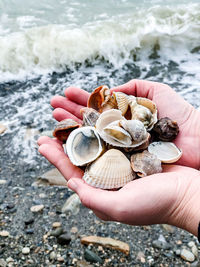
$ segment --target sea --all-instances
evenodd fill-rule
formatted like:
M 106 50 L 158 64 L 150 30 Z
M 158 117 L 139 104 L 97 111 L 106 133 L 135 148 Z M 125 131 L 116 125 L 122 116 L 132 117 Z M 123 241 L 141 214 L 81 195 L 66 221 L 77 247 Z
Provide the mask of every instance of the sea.
M 199 110 L 200 103 L 200 1 L 178 0 L 139 0 L 36 0 L 32 1 L 20 0 L 0 0 L 0 123 L 6 126 L 7 130 L 0 137 L 0 168 L 7 167 L 6 173 L 18 166 L 17 172 L 33 174 L 51 166 L 39 155 L 36 142 L 38 137 L 51 132 L 56 123 L 52 116 L 52 109 L 50 105 L 50 100 L 55 94 L 63 95 L 64 89 L 71 85 L 82 88 L 90 92 L 95 88 L 103 84 L 113 87 L 126 82 L 134 78 L 162 82 L 169 85 L 186 100 Z

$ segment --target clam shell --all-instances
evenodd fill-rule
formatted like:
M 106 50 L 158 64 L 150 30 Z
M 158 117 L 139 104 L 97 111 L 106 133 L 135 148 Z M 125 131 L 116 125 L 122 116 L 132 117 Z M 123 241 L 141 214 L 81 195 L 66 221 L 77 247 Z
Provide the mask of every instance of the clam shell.
M 100 115 L 100 113 L 99 112 L 92 108 L 86 107 L 85 107 L 81 109 L 80 112 L 82 114 L 83 118 L 83 126 L 95 126 L 96 122 Z
M 81 124 L 72 119 L 66 119 L 61 121 L 56 125 L 56 126 L 53 132 L 53 136 L 60 140 L 61 141 L 66 141 L 71 131 L 79 127 L 81 127 Z
M 104 148 L 101 140 L 95 128 L 91 126 L 85 126 L 87 127 L 82 127 L 77 129 L 72 132 L 71 133 L 68 138 L 66 144 L 66 148 L 67 154 L 73 164 L 77 166 L 83 166 L 89 163 L 90 163 L 99 157 L 103 151 Z
M 83 178 L 85 182 L 92 186 L 104 189 L 111 189 L 123 187 L 126 184 L 131 181 L 135 178 L 135 174 L 132 169 L 130 163 L 130 162 L 122 152 L 118 150 L 114 149 L 111 149 L 106 152 L 89 166 L 86 170 L 84 175 Z
M 120 126 L 120 120 L 110 123 L 107 127 L 106 127 L 103 129 L 105 133 L 105 134 L 114 139 L 114 140 L 123 144 L 126 146 L 130 146 L 132 143 L 132 138 L 130 134 L 125 130 L 121 127 Z
M 178 148 L 177 147 L 174 143 L 170 142 L 166 142 L 158 141 L 159 142 L 154 142 L 149 145 L 148 150 L 151 153 L 155 155 L 164 163 L 173 163 L 177 161 L 182 155 L 182 151 Z
M 141 177 L 147 176 L 155 173 L 159 173 L 162 172 L 161 161 L 153 154 L 152 154 L 146 150 L 141 153 L 137 153 L 132 155 L 131 158 L 131 166 L 140 178 Z

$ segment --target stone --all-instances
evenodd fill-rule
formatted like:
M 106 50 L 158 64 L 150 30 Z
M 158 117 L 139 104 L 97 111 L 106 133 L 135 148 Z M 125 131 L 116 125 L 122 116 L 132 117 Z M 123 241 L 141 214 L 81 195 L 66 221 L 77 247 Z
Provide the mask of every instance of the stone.
M 50 260 L 54 260 L 56 258 L 56 254 L 53 250 L 49 255 Z
M 26 229 L 25 232 L 27 234 L 34 234 L 34 229 L 32 228 L 28 228 L 30 229 Z
M 72 227 L 70 231 L 70 232 L 74 234 L 78 232 L 78 228 L 76 227 Z
M 86 260 L 91 263 L 97 263 L 97 262 L 101 264 L 103 263 L 103 261 L 97 254 L 92 251 L 88 249 L 86 249 L 84 253 L 84 256 L 85 260 Z
M 29 225 L 33 223 L 34 222 L 34 218 L 33 217 L 29 217 L 24 220 L 25 225 Z
M 6 261 L 4 259 L 0 259 L 0 267 L 6 267 L 7 265 Z
M 194 257 L 193 253 L 186 249 L 182 249 L 181 252 L 180 256 L 182 256 L 180 257 L 186 261 L 191 262 L 193 262 L 195 259 L 195 255 Z
M 60 256 L 58 256 L 57 259 L 57 261 L 62 262 L 64 262 L 64 257 Z
M 84 260 L 80 260 L 76 262 L 76 267 L 93 267 L 93 265 L 89 264 L 85 261 Z
M 7 129 L 8 128 L 4 125 L 0 123 L 0 134 L 3 134 Z
M 3 185 L 7 183 L 7 180 L 1 179 L 0 180 L 0 185 Z
M 73 194 L 69 197 L 65 203 L 62 208 L 62 213 L 68 214 L 69 213 L 74 214 L 72 215 L 76 215 L 79 212 L 80 208 L 81 202 L 78 195 L 75 193 Z
M 173 226 L 166 224 L 162 224 L 163 229 L 170 233 L 174 233 L 175 229 Z
M 81 243 L 84 244 L 91 244 L 100 245 L 104 247 L 107 247 L 118 250 L 126 254 L 127 255 L 129 255 L 130 251 L 130 247 L 129 244 L 125 243 L 125 242 L 108 237 L 92 236 L 86 236 L 81 238 Z
M 67 182 L 66 180 L 56 168 L 54 168 L 49 171 L 48 171 L 43 174 L 38 178 L 42 181 L 43 179 L 47 184 L 48 185 L 64 186 L 67 187 Z
M 196 245 L 192 246 L 191 250 L 195 257 L 197 258 L 198 256 L 198 249 Z
M 195 242 L 194 241 L 190 241 L 189 243 L 188 241 L 188 247 L 193 248 L 191 247 L 195 246 Z
M 49 235 L 52 236 L 58 237 L 59 236 L 63 233 L 63 228 L 61 227 L 59 227 L 54 230 L 50 231 Z
M 53 228 L 56 228 L 61 227 L 61 223 L 59 222 L 54 222 L 52 225 Z
M 136 258 L 138 260 L 142 263 L 145 263 L 146 262 L 144 253 L 141 251 L 139 251 Z
M 22 253 L 25 255 L 29 254 L 30 252 L 30 248 L 29 247 L 25 247 L 22 249 Z
M 71 238 L 70 234 L 66 233 L 64 234 L 62 234 L 57 237 L 57 242 L 61 245 L 68 245 L 70 243 L 71 239 Z
M 9 236 L 9 232 L 5 230 L 1 231 L 0 232 L 0 236 L 4 237 L 8 237 Z
M 162 249 L 170 249 L 171 247 L 172 246 L 168 243 L 160 240 L 155 240 L 152 242 L 152 246 L 155 248 Z
M 34 213 L 40 212 L 43 211 L 44 207 L 44 205 L 42 204 L 38 205 L 35 205 L 31 207 L 31 211 Z

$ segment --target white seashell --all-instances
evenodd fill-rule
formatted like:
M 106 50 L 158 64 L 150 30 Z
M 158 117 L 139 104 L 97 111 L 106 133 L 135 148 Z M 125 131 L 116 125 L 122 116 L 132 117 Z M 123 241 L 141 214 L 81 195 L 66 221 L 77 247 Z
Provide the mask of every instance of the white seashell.
M 120 126 L 121 126 L 131 135 L 132 139 L 132 146 L 135 145 L 139 146 L 140 145 L 147 141 L 149 135 L 146 130 L 146 129 L 141 121 L 137 120 L 121 120 L 120 122 Z
M 70 134 L 67 140 L 66 145 L 67 154 L 73 164 L 77 166 L 83 166 L 95 160 L 103 151 L 103 145 L 101 140 L 95 128 L 91 126 L 85 126 L 87 127 L 82 127 L 77 129 L 70 133 Z
M 154 142 L 149 145 L 148 150 L 151 153 L 155 155 L 164 163 L 173 163 L 177 161 L 182 155 L 182 151 L 178 148 L 177 148 L 175 144 L 171 142 L 164 142 L 160 141 L 158 142 Z
M 132 169 L 130 163 L 130 162 L 122 152 L 116 149 L 111 149 L 106 152 L 89 166 L 86 170 L 84 175 L 83 178 L 85 182 L 92 186 L 104 189 L 111 189 L 123 187 L 126 184 L 131 181 L 135 178 L 135 174 Z
M 120 128 L 120 124 L 119 124 L 121 120 L 117 120 L 119 121 L 115 121 L 106 126 L 103 130 L 104 131 L 106 135 L 112 138 L 118 142 L 119 142 L 127 146 L 131 145 L 132 143 L 132 138 L 130 134 L 125 130 L 121 127 Z

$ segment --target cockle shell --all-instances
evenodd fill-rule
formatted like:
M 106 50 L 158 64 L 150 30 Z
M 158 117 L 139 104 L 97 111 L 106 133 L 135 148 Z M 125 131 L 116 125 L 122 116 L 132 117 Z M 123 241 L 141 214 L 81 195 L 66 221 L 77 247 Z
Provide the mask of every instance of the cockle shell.
M 81 124 L 72 119 L 65 119 L 61 121 L 57 124 L 57 125 L 53 132 L 53 136 L 60 140 L 61 141 L 66 141 L 68 136 L 69 136 L 70 132 L 75 129 L 81 127 Z
M 158 141 L 159 142 L 154 142 L 149 145 L 148 150 L 151 153 L 155 155 L 164 163 L 173 163 L 177 161 L 182 155 L 182 151 L 178 148 L 177 147 L 174 143 L 170 142 L 166 142 Z
M 111 189 L 123 187 L 126 184 L 131 181 L 135 178 L 135 174 L 132 169 L 130 163 L 130 162 L 122 152 L 116 149 L 111 149 L 106 152 L 89 166 L 87 167 L 84 175 L 83 178 L 85 182 L 92 186 L 104 189 Z
M 82 114 L 83 118 L 83 126 L 95 126 L 96 122 L 100 115 L 100 113 L 99 112 L 92 108 L 86 107 L 85 107 L 81 109 L 80 112 Z
M 83 166 L 89 163 L 90 163 L 96 159 L 100 156 L 104 149 L 102 142 L 95 128 L 91 126 L 86 126 L 74 130 L 69 136 L 66 143 L 66 148 L 67 154 L 71 161 L 75 166 Z
M 132 155 L 131 158 L 131 166 L 140 178 L 141 177 L 147 176 L 155 173 L 159 173 L 162 172 L 161 161 L 153 154 L 152 154 L 146 150 L 145 150 L 141 153 L 137 153 Z
M 116 100 L 117 106 L 117 108 L 121 111 L 123 116 L 124 116 L 128 109 L 129 105 L 128 95 L 124 94 L 126 93 L 120 92 L 113 92 L 113 94 L 112 94 Z
M 92 108 L 101 113 L 109 109 L 115 108 L 117 107 L 115 99 L 110 93 L 110 89 L 105 85 L 102 85 L 94 90 L 90 95 L 89 99 L 88 100 L 87 107 Z
M 131 115 L 132 115 L 131 119 L 137 119 L 143 122 L 144 125 L 149 132 L 153 127 L 154 125 L 157 121 L 157 108 L 155 103 L 149 99 L 145 98 L 139 97 L 136 98 L 136 103 L 132 96 L 130 96 L 129 100 L 129 104 L 131 111 Z

